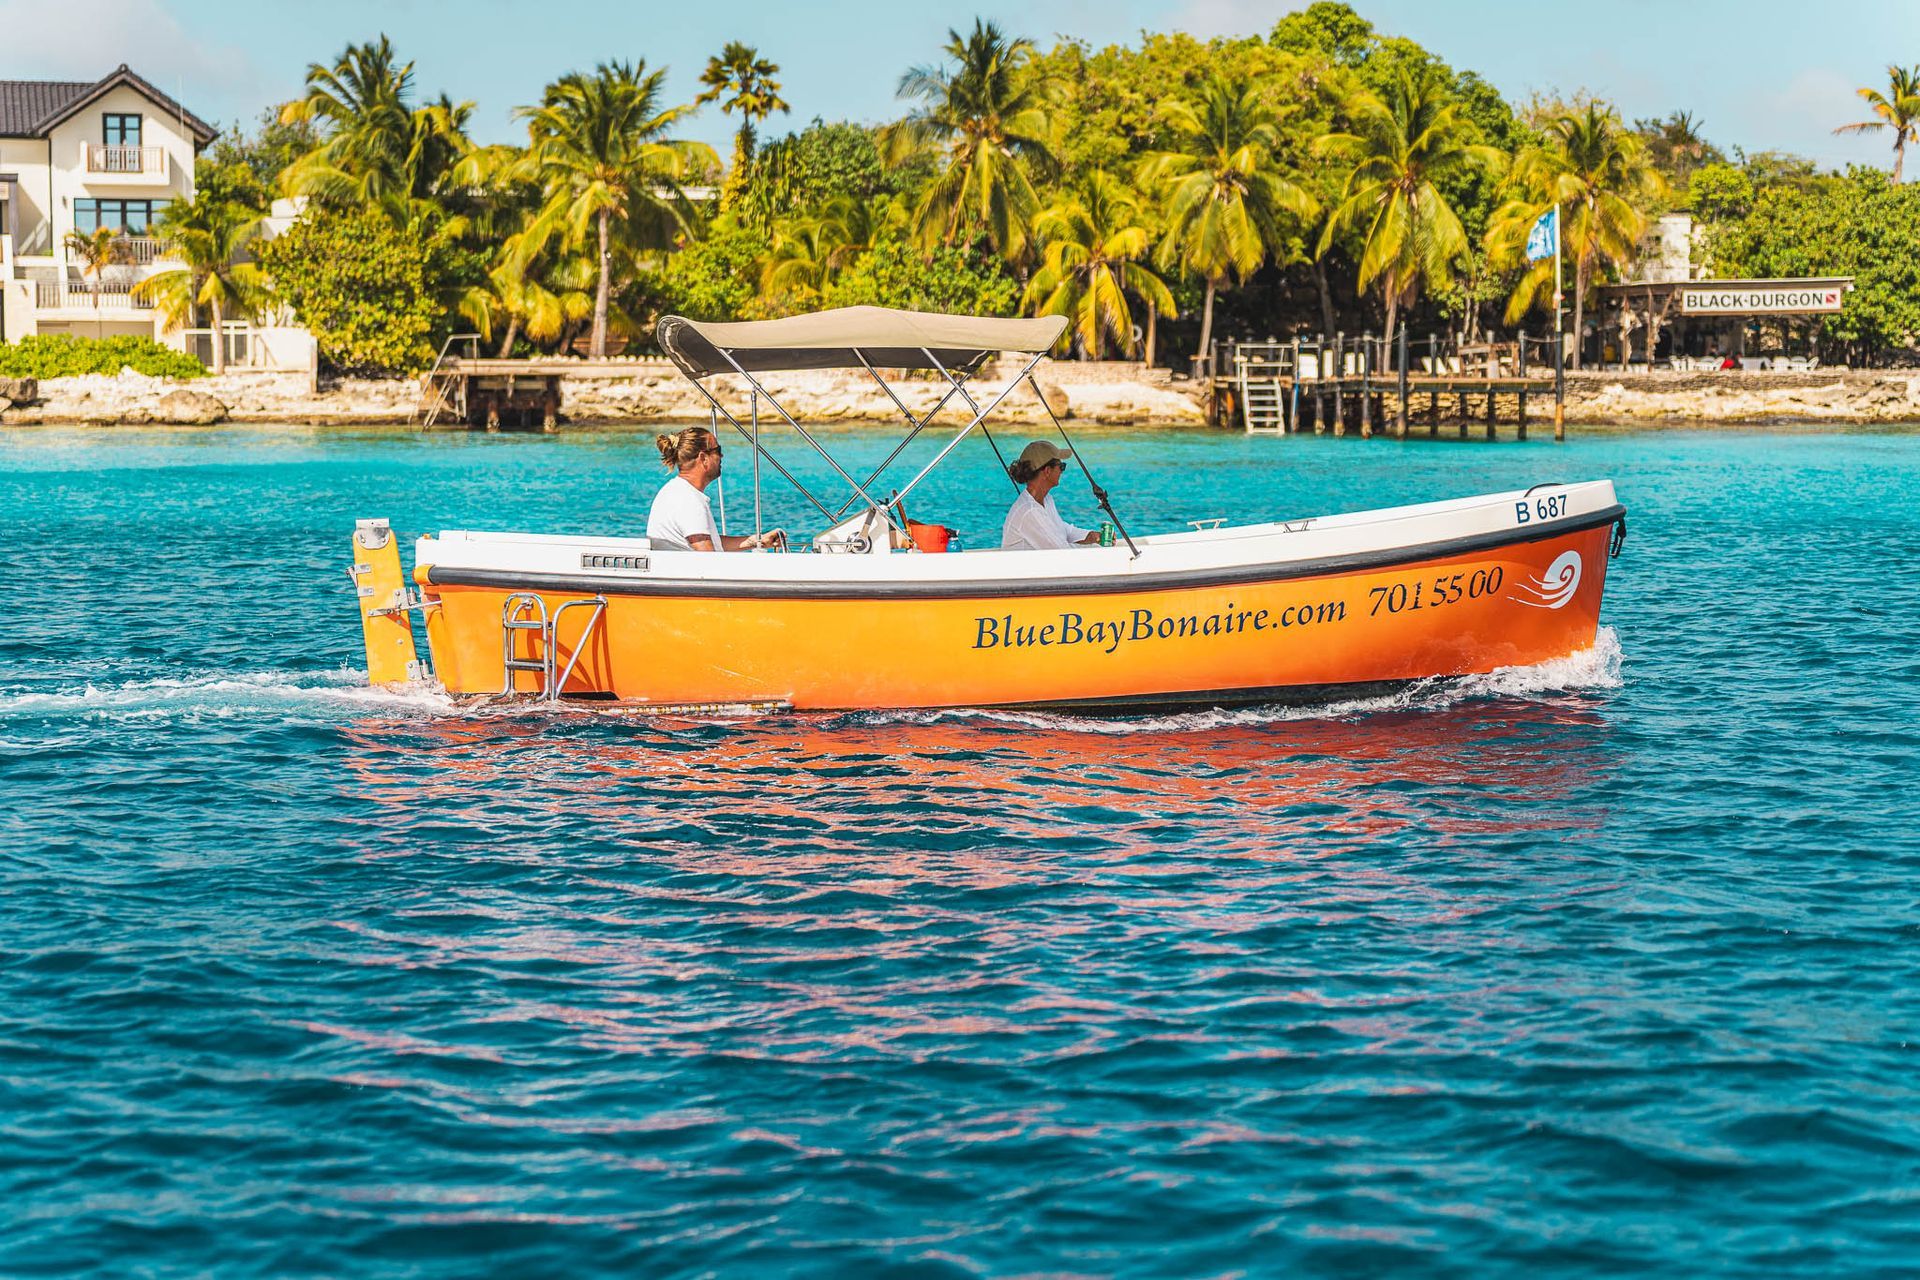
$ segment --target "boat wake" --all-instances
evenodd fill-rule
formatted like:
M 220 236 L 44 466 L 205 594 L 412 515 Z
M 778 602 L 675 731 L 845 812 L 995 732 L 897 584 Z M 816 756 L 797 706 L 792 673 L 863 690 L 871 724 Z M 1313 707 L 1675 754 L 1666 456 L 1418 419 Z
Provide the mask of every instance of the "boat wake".
M 174 721 L 269 719 L 292 723 L 331 724 L 372 714 L 416 718 L 536 715 L 561 719 L 657 719 L 647 709 L 606 704 L 556 706 L 530 701 L 480 703 L 457 701 L 433 686 L 394 690 L 368 687 L 364 672 L 344 667 L 322 672 L 225 672 L 113 682 L 89 681 L 68 688 L 0 688 L 0 723 L 49 720 Z M 1189 731 L 1300 720 L 1349 718 L 1389 712 L 1439 710 L 1471 700 L 1540 698 L 1619 686 L 1622 651 L 1614 629 L 1602 626 L 1592 649 L 1534 666 L 1505 668 L 1481 675 L 1420 681 L 1390 695 L 1306 705 L 1258 705 L 1149 716 L 1103 718 L 1059 713 L 962 709 L 926 711 L 840 713 L 818 717 L 827 724 L 930 724 L 963 721 L 1106 734 Z M 718 724 L 754 722 L 758 715 L 680 714 L 672 718 Z
M 205 673 L 119 682 L 87 681 L 78 686 L 52 689 L 20 688 L 0 689 L 0 721 L 58 719 L 155 720 L 278 718 L 310 722 L 332 722 L 357 712 L 438 712 L 453 709 L 453 701 L 436 689 L 422 688 L 394 691 L 367 686 L 364 672 L 344 667 L 329 671 L 309 672 L 270 671 Z
M 1541 700 L 1569 693 L 1614 688 L 1621 684 L 1622 649 L 1613 627 L 1600 626 L 1592 648 L 1540 664 L 1502 668 L 1482 674 L 1421 680 L 1388 695 L 1295 705 L 1254 705 L 1121 718 L 1102 718 L 1067 713 L 1000 710 L 955 710 L 863 714 L 863 722 L 930 723 L 960 719 L 1096 734 L 1168 733 L 1308 720 L 1346 719 L 1400 711 L 1438 711 L 1471 701 L 1508 699 Z

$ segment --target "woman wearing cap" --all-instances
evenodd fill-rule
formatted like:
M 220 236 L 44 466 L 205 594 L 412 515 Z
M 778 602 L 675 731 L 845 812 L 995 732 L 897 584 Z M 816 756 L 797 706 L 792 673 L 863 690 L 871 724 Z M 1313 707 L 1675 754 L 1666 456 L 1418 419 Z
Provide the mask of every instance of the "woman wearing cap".
M 1098 532 L 1081 529 L 1066 523 L 1057 511 L 1051 492 L 1060 482 L 1071 454 L 1045 441 L 1033 441 L 1024 448 L 1009 472 L 1014 481 L 1024 487 L 1013 503 L 1004 522 L 1002 548 L 1031 550 L 1062 549 L 1075 545 L 1096 545 L 1099 540 Z
M 673 435 L 658 434 L 655 442 L 664 465 L 676 473 L 657 494 L 650 510 L 646 536 L 661 550 L 728 551 L 785 545 L 785 532 L 776 529 L 752 536 L 722 536 L 715 526 L 710 500 L 704 491 L 722 472 L 722 449 L 711 430 L 695 426 Z

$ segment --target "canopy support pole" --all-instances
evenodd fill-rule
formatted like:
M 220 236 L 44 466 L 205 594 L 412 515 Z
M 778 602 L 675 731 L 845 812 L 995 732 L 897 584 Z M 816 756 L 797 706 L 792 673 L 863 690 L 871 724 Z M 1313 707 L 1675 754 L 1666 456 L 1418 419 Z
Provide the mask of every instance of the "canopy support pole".
M 961 383 L 955 380 L 930 349 L 922 348 L 922 352 L 947 381 L 954 386 L 967 401 L 970 408 L 979 411 L 979 405 Z M 1012 480 L 1011 471 L 1000 449 L 982 420 L 980 429 L 994 453 L 1002 471 L 1014 485 L 1016 489 L 1022 487 L 1017 480 Z
M 778 401 L 750 374 L 736 361 L 730 351 L 716 346 L 715 350 L 746 380 L 752 390 L 765 398 L 777 413 L 826 460 L 836 473 L 873 507 L 882 507 L 863 486 L 855 480 L 823 446 L 780 405 Z
M 956 382 L 923 418 L 917 418 L 909 408 L 872 366 L 859 349 L 854 349 L 854 353 L 868 373 L 900 410 L 913 429 L 873 471 L 864 482 L 866 486 L 871 486 L 906 448 L 941 411 L 957 392 L 964 394 L 964 388 Z M 839 510 L 843 516 L 854 500 L 850 498 Z
M 1018 386 L 1045 355 L 1045 351 L 1034 353 L 1023 370 L 1003 388 L 991 398 L 985 408 L 977 408 L 974 416 L 908 483 L 894 497 L 895 502 L 901 501 L 915 487 L 977 426 Z M 963 390 L 962 394 L 972 404 L 972 397 Z
M 689 381 L 707 398 L 712 409 L 714 424 L 722 417 L 745 439 L 754 447 L 757 457 L 764 456 L 765 460 L 824 516 L 831 522 L 837 522 L 839 517 L 831 511 L 802 484 L 759 443 L 754 433 L 749 432 L 712 394 L 700 379 L 690 377 Z
M 719 549 L 724 549 L 724 540 L 728 533 L 724 475 L 716 478 L 715 484 L 717 489 L 720 503 L 719 530 L 722 540 L 722 545 Z M 717 439 L 717 431 L 712 430 L 718 424 L 710 419 L 710 429 Z
M 1047 403 L 1044 395 L 1029 373 L 1026 378 L 1033 386 L 1036 396 L 1055 428 L 1059 431 L 1089 484 L 1098 504 L 1113 522 L 1122 539 L 1127 543 L 1133 559 L 1137 559 L 1140 553 L 1111 504 L 1108 492 L 1093 478 L 1081 452 L 1074 446 L 1063 424 Z

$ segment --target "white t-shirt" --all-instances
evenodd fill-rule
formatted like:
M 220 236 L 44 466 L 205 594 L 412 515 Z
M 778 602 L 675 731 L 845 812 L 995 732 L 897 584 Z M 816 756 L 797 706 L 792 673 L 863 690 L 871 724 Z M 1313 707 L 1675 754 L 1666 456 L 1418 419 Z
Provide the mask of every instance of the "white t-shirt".
M 691 550 L 689 536 L 703 534 L 711 539 L 714 551 L 724 549 L 715 523 L 710 502 L 705 493 L 681 476 L 675 475 L 659 491 L 651 506 L 647 527 L 647 536 L 659 550 Z
M 1038 550 L 1067 548 L 1083 540 L 1090 531 L 1067 524 L 1058 513 L 1052 494 L 1048 494 L 1044 503 L 1038 502 L 1023 488 L 1009 510 L 1003 528 L 1002 548 Z

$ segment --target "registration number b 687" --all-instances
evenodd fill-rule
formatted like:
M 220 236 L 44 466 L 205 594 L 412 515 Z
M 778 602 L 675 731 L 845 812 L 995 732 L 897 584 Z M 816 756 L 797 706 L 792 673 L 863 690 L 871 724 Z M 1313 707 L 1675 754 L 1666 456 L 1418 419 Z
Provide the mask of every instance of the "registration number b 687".
M 1517 524 L 1523 525 L 1536 520 L 1550 520 L 1566 515 L 1568 500 L 1566 493 L 1544 495 L 1515 502 Z

